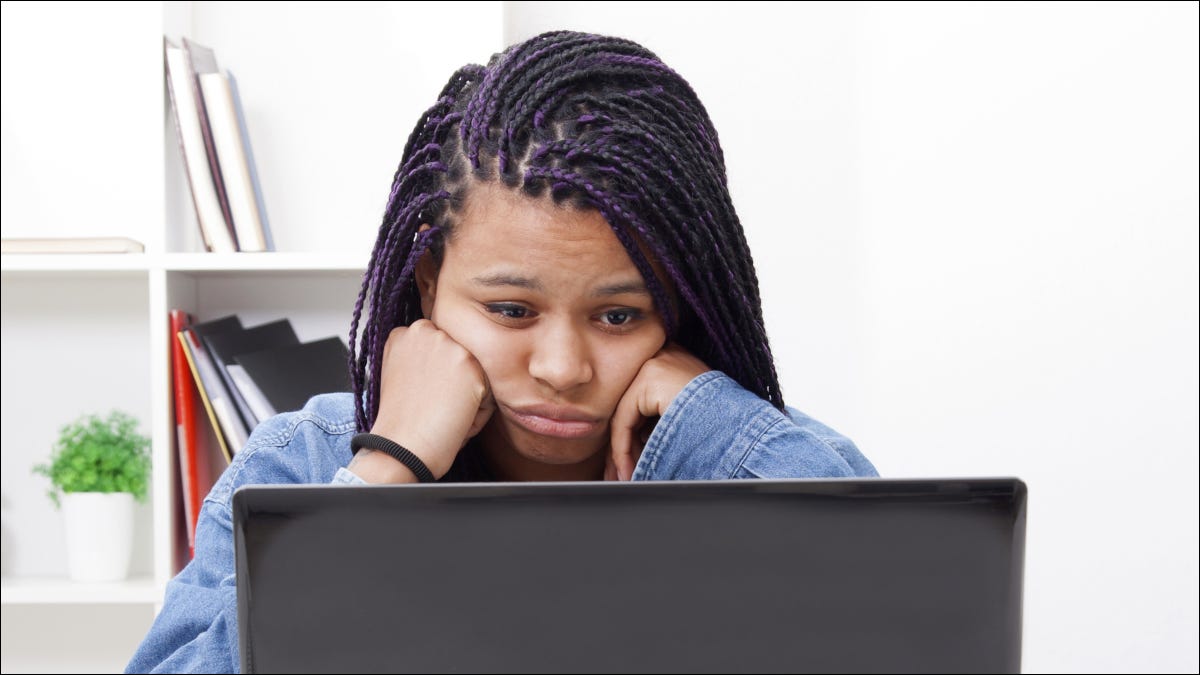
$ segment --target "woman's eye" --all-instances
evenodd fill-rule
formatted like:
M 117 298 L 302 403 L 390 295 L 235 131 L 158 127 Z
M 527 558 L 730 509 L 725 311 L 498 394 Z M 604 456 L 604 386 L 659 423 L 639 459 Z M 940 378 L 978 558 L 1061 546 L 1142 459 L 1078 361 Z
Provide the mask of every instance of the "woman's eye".
M 601 315 L 604 323 L 614 326 L 623 326 L 631 323 L 638 318 L 639 311 L 629 309 L 620 309 L 606 312 Z
M 531 311 L 521 305 L 503 304 L 495 304 L 486 306 L 487 311 L 497 315 L 505 319 L 516 320 L 527 318 L 531 315 Z

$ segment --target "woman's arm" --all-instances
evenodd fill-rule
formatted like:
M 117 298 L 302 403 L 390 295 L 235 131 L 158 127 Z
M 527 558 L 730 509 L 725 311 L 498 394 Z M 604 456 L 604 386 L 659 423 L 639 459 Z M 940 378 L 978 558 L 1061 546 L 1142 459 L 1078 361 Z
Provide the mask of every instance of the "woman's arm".
M 302 411 L 278 415 L 260 424 L 207 495 L 197 524 L 195 558 L 168 584 L 162 610 L 126 667 L 126 672 L 239 672 L 236 578 L 233 551 L 232 510 L 233 493 L 241 486 L 255 484 L 335 483 L 337 472 L 350 461 L 349 439 L 355 428 L 351 394 L 335 394 L 313 397 Z
M 151 629 L 126 667 L 126 672 L 222 673 L 238 671 L 238 653 L 236 593 L 231 515 L 228 503 L 209 499 L 204 503 L 197 526 L 195 558 L 167 585 L 164 604 Z
M 647 442 L 632 476 L 633 480 L 676 480 L 699 479 L 859 477 L 878 476 L 875 468 L 850 440 L 793 408 L 786 414 L 744 388 L 720 371 L 709 371 L 691 380 L 668 406 Z

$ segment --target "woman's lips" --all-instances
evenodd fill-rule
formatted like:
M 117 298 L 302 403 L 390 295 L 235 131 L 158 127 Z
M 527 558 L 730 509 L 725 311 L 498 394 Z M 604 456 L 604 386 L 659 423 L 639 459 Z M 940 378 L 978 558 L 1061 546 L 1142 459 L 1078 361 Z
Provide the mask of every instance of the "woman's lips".
M 580 438 L 590 435 L 596 431 L 600 424 L 600 420 L 573 409 L 549 407 L 528 407 L 519 409 L 502 405 L 512 419 L 527 430 L 540 435 L 561 438 Z

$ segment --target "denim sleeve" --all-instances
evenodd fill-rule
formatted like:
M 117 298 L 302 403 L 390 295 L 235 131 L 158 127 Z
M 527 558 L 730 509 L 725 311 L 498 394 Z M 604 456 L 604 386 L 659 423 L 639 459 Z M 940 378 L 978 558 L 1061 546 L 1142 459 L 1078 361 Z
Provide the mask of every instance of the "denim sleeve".
M 361 478 L 346 468 L 339 468 L 331 482 L 334 484 L 345 485 L 366 485 L 367 483 Z
M 709 371 L 692 380 L 673 401 L 657 424 L 644 449 L 633 474 L 633 480 L 690 480 L 752 478 L 825 478 L 878 476 L 876 469 L 849 439 L 796 410 L 789 408 L 786 414 L 744 388 L 720 371 Z
M 233 543 L 230 511 L 226 506 L 206 499 L 197 524 L 195 558 L 167 584 L 163 608 L 151 629 L 126 667 L 126 673 L 154 672 L 181 673 L 189 672 L 232 673 L 239 670 L 237 645 L 236 590 L 233 562 Z
M 279 415 L 260 424 L 206 497 L 198 519 L 194 558 L 167 585 L 162 609 L 125 669 L 127 673 L 154 672 L 187 673 L 236 673 L 240 670 L 236 583 L 232 523 L 232 494 L 241 486 L 251 484 L 285 484 L 335 482 L 341 464 L 349 458 L 348 438 L 354 423 L 323 415 L 322 401 L 314 400 L 304 411 Z

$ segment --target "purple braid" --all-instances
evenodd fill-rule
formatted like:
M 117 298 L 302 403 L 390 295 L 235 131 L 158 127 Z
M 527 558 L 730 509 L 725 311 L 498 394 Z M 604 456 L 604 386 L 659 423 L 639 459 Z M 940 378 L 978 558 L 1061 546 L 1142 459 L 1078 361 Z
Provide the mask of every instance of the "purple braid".
M 394 307 L 398 305 L 406 284 L 411 282 L 416 264 L 429 246 L 432 238 L 437 232 L 437 228 L 430 228 L 417 234 L 414 243 L 407 256 L 403 267 L 389 291 L 387 306 Z M 379 396 L 379 386 L 373 386 L 368 390 L 367 408 L 378 414 Z M 386 339 L 373 341 L 372 346 L 373 351 L 371 355 L 373 362 L 381 365 Z M 375 381 L 378 382 L 379 373 L 375 371 Z M 385 286 L 380 283 L 380 289 Z

